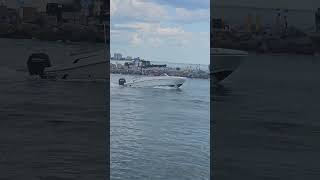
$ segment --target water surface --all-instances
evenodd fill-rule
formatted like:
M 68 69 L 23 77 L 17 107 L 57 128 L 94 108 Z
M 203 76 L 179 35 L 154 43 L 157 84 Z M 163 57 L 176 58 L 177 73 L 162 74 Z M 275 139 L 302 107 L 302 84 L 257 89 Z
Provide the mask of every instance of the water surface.
M 69 82 L 51 81 L 30 79 L 26 68 L 26 62 L 30 54 L 40 49 L 50 55 L 52 63 L 55 64 L 69 60 L 65 58 L 72 49 L 85 48 L 96 48 L 91 44 L 71 44 L 41 42 L 34 40 L 18 40 L 0 39 L 0 52 L 2 56 L 0 63 L 0 151 L 0 179 L 84 179 L 106 179 L 107 158 L 106 154 L 107 144 L 106 133 L 107 111 L 106 103 L 107 97 L 106 90 L 106 83 L 80 82 Z
M 318 164 L 320 159 L 318 155 L 320 148 L 320 124 L 319 120 L 320 78 L 320 57 L 315 56 L 265 55 L 251 55 L 232 76 L 224 81 L 221 86 L 213 88 L 213 111 L 214 129 L 213 134 L 214 144 L 214 151 L 217 155 L 214 167 L 214 174 L 217 179 L 306 179 L 320 178 L 320 170 Z
M 210 158 L 209 141 L 210 130 L 209 121 L 209 107 L 210 103 L 209 94 L 209 80 L 191 79 L 187 80 L 180 90 L 172 89 L 148 88 L 135 88 L 121 87 L 117 85 L 119 77 L 124 77 L 128 80 L 133 76 L 115 75 L 111 75 L 111 163 L 111 179 L 118 179 L 209 179 L 209 162 Z

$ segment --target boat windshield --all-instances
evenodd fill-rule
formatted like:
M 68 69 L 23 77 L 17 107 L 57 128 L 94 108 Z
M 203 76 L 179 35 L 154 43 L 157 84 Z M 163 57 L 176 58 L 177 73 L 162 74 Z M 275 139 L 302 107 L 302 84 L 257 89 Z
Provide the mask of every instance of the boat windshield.
M 139 77 L 135 77 L 131 80 L 134 82 L 139 79 L 141 79 Z

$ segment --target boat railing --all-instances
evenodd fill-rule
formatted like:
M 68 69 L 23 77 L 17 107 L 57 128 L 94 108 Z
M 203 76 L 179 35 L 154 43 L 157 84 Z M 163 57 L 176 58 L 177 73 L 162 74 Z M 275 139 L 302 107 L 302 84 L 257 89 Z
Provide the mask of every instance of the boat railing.
M 104 53 L 104 49 L 93 49 L 89 50 L 85 49 L 79 49 L 75 51 L 70 53 L 69 55 L 72 56 L 78 56 L 92 54 L 97 54 Z
M 87 58 L 102 56 L 98 54 L 93 54 L 95 55 L 91 55 L 83 57 L 78 58 L 73 61 L 73 63 L 76 63 L 83 59 L 89 59 Z

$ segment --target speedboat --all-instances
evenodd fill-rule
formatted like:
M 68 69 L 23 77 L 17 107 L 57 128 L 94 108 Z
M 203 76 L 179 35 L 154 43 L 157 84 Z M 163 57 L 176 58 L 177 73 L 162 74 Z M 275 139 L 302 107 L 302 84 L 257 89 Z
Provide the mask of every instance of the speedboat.
M 127 87 L 165 87 L 176 88 L 180 88 L 186 80 L 186 78 L 184 77 L 170 76 L 166 74 L 164 74 L 160 76 L 149 76 L 137 78 L 135 78 L 129 82 L 125 82 L 127 81 L 123 78 L 120 78 L 119 81 L 119 85 Z
M 210 74 L 212 78 L 213 76 L 213 82 L 218 83 L 225 79 L 231 74 L 238 68 L 245 57 L 248 56 L 248 53 L 244 51 L 230 49 L 216 48 L 211 48 L 210 55 L 211 59 L 212 57 L 210 68 Z
M 38 76 L 43 79 L 50 79 L 57 80 L 61 79 L 84 80 L 94 80 L 107 79 L 108 71 L 107 63 L 105 54 L 98 54 L 88 53 L 84 55 L 76 57 L 73 57 L 74 60 L 70 62 L 57 66 L 52 66 L 48 55 L 43 53 L 33 53 L 29 58 L 27 62 L 28 69 L 30 76 Z

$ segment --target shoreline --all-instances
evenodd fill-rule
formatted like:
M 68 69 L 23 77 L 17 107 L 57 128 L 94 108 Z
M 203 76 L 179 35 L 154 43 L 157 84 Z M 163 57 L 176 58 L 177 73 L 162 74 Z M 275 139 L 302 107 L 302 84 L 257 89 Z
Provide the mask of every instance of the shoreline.
M 105 43 L 105 41 L 109 42 L 109 37 L 106 37 L 103 28 L 103 24 L 89 25 L 75 24 L 69 23 L 65 23 L 57 25 L 44 26 L 44 27 L 37 24 L 30 23 L 14 24 L 0 23 L 0 38 L 9 39 L 38 39 L 42 41 L 46 41 L 50 42 L 59 41 L 68 42 L 66 41 L 75 42 L 82 42 L 101 43 Z
M 209 72 L 205 73 L 191 72 L 186 73 L 185 71 L 180 71 L 182 72 L 176 71 L 170 71 L 160 70 L 156 73 L 148 72 L 149 71 L 145 72 L 141 73 L 141 72 L 130 70 L 112 70 L 111 69 L 110 74 L 127 75 L 130 75 L 135 76 L 133 75 L 146 76 L 160 76 L 160 75 L 165 73 L 169 75 L 169 76 L 173 76 L 184 77 L 192 79 L 210 79 L 210 74 Z

